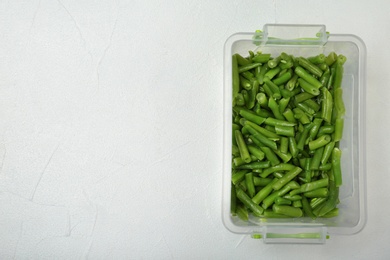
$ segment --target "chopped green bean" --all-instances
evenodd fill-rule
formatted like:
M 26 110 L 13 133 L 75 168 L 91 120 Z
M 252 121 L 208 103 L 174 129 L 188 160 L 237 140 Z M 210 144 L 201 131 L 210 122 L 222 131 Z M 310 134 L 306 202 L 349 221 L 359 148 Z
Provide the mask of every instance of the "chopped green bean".
M 252 127 L 250 125 L 246 125 L 247 128 L 251 135 L 251 140 L 256 143 L 256 140 L 260 142 L 264 145 L 274 150 L 278 149 L 277 148 L 277 146 L 275 142 L 269 139 L 265 136 L 262 134 L 258 132 Z
M 265 155 L 260 149 L 255 146 L 250 144 L 251 145 L 247 145 L 247 147 L 251 155 L 255 156 L 259 161 L 260 159 L 260 161 L 264 159 Z
M 253 174 L 252 172 L 245 174 L 245 178 L 248 194 L 251 199 L 255 194 L 255 188 L 253 178 Z
M 262 65 L 261 63 L 253 63 L 251 64 L 250 64 L 238 67 L 238 69 L 239 73 L 240 73 L 251 70 L 252 69 L 253 69 Z
M 277 177 L 276 179 L 275 177 L 271 182 L 259 191 L 252 199 L 253 202 L 258 205 L 273 191 L 272 186 L 274 183 L 278 181 Z
M 299 77 L 303 79 L 309 84 L 317 88 L 318 90 L 321 86 L 322 88 L 322 85 L 317 79 L 312 76 L 303 68 L 299 66 L 295 68 L 295 73 L 298 74 Z M 314 95 L 316 95 L 315 93 Z
M 301 209 L 300 208 L 296 208 L 291 206 L 282 205 L 278 205 L 274 204 L 273 207 L 273 211 L 276 213 L 286 215 L 292 217 L 302 217 L 303 213 Z
M 324 136 L 321 136 L 315 140 L 309 142 L 309 148 L 310 150 L 314 150 L 326 145 L 327 144 L 332 140 L 331 136 L 327 135 L 322 135 Z
M 311 73 L 318 77 L 321 77 L 323 72 L 317 66 L 306 59 L 302 57 L 301 56 L 298 60 L 299 65 L 300 65 Z
M 274 183 L 272 187 L 274 190 L 278 190 L 281 188 L 290 181 L 298 175 L 302 170 L 301 168 L 297 167 L 295 167 L 283 176 L 284 177 L 280 179 L 275 183 Z
M 247 207 L 251 209 L 253 213 L 257 216 L 261 216 L 262 212 L 263 214 L 264 209 L 259 206 L 258 204 L 254 203 L 248 195 L 242 190 L 238 188 L 237 187 L 236 192 L 237 198 Z
M 292 203 L 292 201 L 282 197 L 277 196 L 279 197 L 274 198 L 276 199 L 274 200 L 276 205 L 291 205 Z
M 288 142 L 289 142 L 287 137 L 281 137 L 280 142 L 280 152 L 285 153 L 283 154 L 287 154 L 288 150 Z
M 269 147 L 263 147 L 265 146 L 259 148 L 264 152 L 265 156 L 270 162 L 272 166 L 278 165 L 280 162 L 278 158 L 275 154 Z M 276 150 L 275 148 L 274 150 Z
M 242 160 L 243 160 L 247 163 L 251 162 L 251 159 L 248 150 L 241 132 L 239 130 L 235 130 L 235 134 L 236 140 L 240 153 Z
M 341 165 L 341 150 L 336 147 L 334 147 L 332 153 L 332 168 L 334 176 L 334 181 L 336 188 L 342 185 Z
M 250 121 L 259 125 L 265 122 L 266 119 L 251 113 L 244 110 L 241 110 L 240 113 L 241 116 Z
M 246 164 L 241 165 L 236 167 L 236 169 L 247 169 L 245 170 L 251 169 L 249 170 L 258 169 L 262 169 L 270 167 L 270 162 L 268 161 L 263 161 L 261 162 L 253 162 Z
M 244 221 L 248 221 L 249 217 L 248 211 L 246 207 L 242 205 L 237 205 L 236 209 L 236 213 L 239 218 Z
M 334 141 L 337 142 L 341 140 L 343 132 L 344 123 L 344 119 L 342 118 L 338 118 L 335 120 L 334 131 Z
M 254 176 L 253 179 L 254 177 L 254 185 L 257 186 L 265 186 L 269 184 L 273 179 L 269 178 L 263 178 Z
M 319 89 L 315 86 L 311 84 L 302 78 L 299 78 L 298 81 L 300 85 L 301 88 L 305 91 L 315 96 L 318 96 L 320 93 Z
M 256 54 L 252 59 L 254 62 L 262 63 L 264 63 L 268 62 L 269 58 L 270 60 L 271 54 L 265 54 L 260 53 Z

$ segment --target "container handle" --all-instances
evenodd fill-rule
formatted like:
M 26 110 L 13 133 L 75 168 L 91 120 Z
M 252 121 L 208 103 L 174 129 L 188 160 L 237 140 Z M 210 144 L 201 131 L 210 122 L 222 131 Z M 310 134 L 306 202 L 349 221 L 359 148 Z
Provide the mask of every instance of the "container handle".
M 258 30 L 255 33 L 253 37 L 253 42 L 257 45 L 263 44 L 270 45 L 286 45 L 284 44 L 293 45 L 323 45 L 327 43 L 328 36 L 325 25 L 315 25 L 293 24 L 265 24 L 262 31 Z

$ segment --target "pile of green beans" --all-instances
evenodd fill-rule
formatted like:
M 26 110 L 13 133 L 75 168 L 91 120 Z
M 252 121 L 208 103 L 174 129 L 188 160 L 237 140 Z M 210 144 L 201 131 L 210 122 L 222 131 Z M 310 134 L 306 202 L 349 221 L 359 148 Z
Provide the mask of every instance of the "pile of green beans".
M 339 145 L 343 131 L 345 109 L 342 97 L 342 89 L 343 65 L 346 61 L 346 57 L 332 52 L 327 55 L 321 54 L 309 58 L 295 57 L 284 52 L 276 57 L 259 52 L 249 51 L 249 55 L 244 57 L 237 53 L 232 56 L 232 87 L 233 91 L 232 162 L 231 214 L 247 221 L 250 214 L 262 218 L 334 217 L 338 215 L 339 188 L 342 184 L 341 165 L 341 152 Z

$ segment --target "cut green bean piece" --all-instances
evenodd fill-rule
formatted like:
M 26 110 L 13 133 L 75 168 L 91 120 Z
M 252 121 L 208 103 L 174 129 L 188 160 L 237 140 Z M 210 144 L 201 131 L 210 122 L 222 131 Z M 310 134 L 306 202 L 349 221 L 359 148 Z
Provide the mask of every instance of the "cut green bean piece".
M 332 164 L 330 163 L 325 163 L 327 164 L 323 164 L 319 166 L 319 170 L 322 171 L 327 171 L 331 170 L 332 166 Z
M 334 181 L 336 188 L 342 185 L 341 165 L 341 150 L 336 147 L 334 147 L 332 153 L 332 168 L 334 176 Z
M 337 142 L 341 140 L 343 132 L 344 123 L 344 119 L 342 118 L 338 118 L 335 120 L 334 131 L 334 141 Z
M 326 198 L 315 198 L 311 200 L 310 203 L 310 207 L 313 209 L 320 209 L 323 204 L 328 199 Z
M 252 198 L 255 194 L 255 188 L 253 178 L 253 174 L 252 172 L 245 174 L 245 179 L 247 188 L 247 192 L 250 198 Z
M 248 112 L 244 110 L 241 110 L 240 113 L 241 116 L 250 121 L 259 125 L 265 122 L 266 119 L 261 117 Z
M 309 203 L 306 197 L 302 197 L 302 207 L 305 214 L 306 215 L 311 218 L 313 219 L 317 218 L 316 217 L 313 213 Z
M 240 156 L 239 150 L 237 146 L 236 145 L 232 145 L 232 156 L 236 157 L 239 156 Z
M 295 168 L 297 166 L 290 164 L 286 163 L 282 163 L 275 166 L 273 166 L 264 170 L 260 175 L 263 179 L 272 173 L 279 171 L 289 171 Z
M 297 122 L 294 116 L 294 114 L 291 109 L 287 108 L 289 109 L 287 109 L 283 112 L 283 116 L 285 117 L 287 121 L 291 123 L 296 124 Z
M 282 214 L 276 213 L 272 210 L 265 210 L 262 216 L 262 217 L 267 218 L 292 218 L 289 216 L 284 215 Z M 285 234 L 281 234 L 282 238 L 285 238 Z M 267 236 L 268 238 L 270 234 L 267 234 Z M 279 234 L 274 234 L 277 235 L 281 235 Z M 293 234 L 291 235 L 295 235 L 297 234 Z
M 249 126 L 251 127 L 259 133 L 260 133 L 270 139 L 277 140 L 281 139 L 280 138 L 277 134 L 266 129 L 251 122 L 247 122 L 249 121 L 245 122 L 245 126 Z
M 334 75 L 334 80 L 333 85 L 334 89 L 340 88 L 341 86 L 342 81 L 343 77 L 343 65 L 341 63 L 337 61 L 336 63 Z
M 302 208 L 302 204 L 301 200 L 295 200 L 297 201 L 293 201 L 292 206 L 296 208 Z
M 301 56 L 298 60 L 299 64 L 304 68 L 314 75 L 318 77 L 321 77 L 323 72 L 317 66 L 306 59 L 302 57 Z
M 302 89 L 310 94 L 315 95 L 313 96 L 318 96 L 320 93 L 319 88 L 318 88 L 315 86 L 306 81 L 302 78 L 299 78 L 298 81 Z
M 241 56 L 241 55 L 237 53 L 233 56 L 236 56 L 237 61 L 238 65 L 243 66 L 243 65 L 247 65 L 251 63 L 249 60 Z
M 257 216 L 261 216 L 262 212 L 263 214 L 264 209 L 259 206 L 258 204 L 254 203 L 248 195 L 242 190 L 238 188 L 236 191 L 237 198 L 247 207 L 251 209 L 253 213 Z
M 312 182 L 306 183 L 302 185 L 301 184 L 300 191 L 305 193 L 306 192 L 321 188 L 326 187 L 329 185 L 329 180 L 328 178 L 324 178 L 324 179 L 317 180 Z
M 308 83 L 311 85 L 312 85 L 318 89 L 321 87 L 322 87 L 322 85 L 317 79 L 312 76 L 303 68 L 299 66 L 295 68 L 295 73 L 298 74 L 299 77 L 303 79 Z
M 231 202 L 230 207 L 231 213 L 233 216 L 236 215 L 237 204 L 236 200 L 237 200 L 236 196 L 236 192 L 235 187 L 234 185 L 231 185 Z
M 315 190 L 303 193 L 304 196 L 308 198 L 324 198 L 328 197 L 329 193 L 328 189 L 326 188 L 320 188 Z
M 275 128 L 276 134 L 283 136 L 292 137 L 296 136 L 295 135 L 295 131 L 293 126 L 286 126 L 276 125 Z
M 273 207 L 273 211 L 276 213 L 286 215 L 292 217 L 302 217 L 303 213 L 301 209 L 300 208 L 296 208 L 291 206 L 282 205 L 278 205 L 274 204 Z
M 260 159 L 260 161 L 264 159 L 265 155 L 260 149 L 253 145 L 247 145 L 247 147 L 251 155 L 255 156 L 259 161 Z
M 315 113 L 315 110 L 310 107 L 307 105 L 303 103 L 296 103 L 295 105 L 307 114 L 311 115 L 312 117 Z
M 338 88 L 334 90 L 334 106 L 336 110 L 339 117 L 340 117 L 344 116 L 345 112 L 345 108 L 342 96 L 342 89 L 340 88 Z
M 233 107 L 236 103 L 236 99 L 240 89 L 240 82 L 238 68 L 237 59 L 237 55 L 233 55 L 232 60 L 232 82 L 233 96 L 232 94 L 233 102 Z
M 284 120 L 284 118 L 282 114 L 280 113 L 279 106 L 273 98 L 269 98 L 269 100 L 268 105 L 271 110 L 273 113 L 276 119 L 283 120 Z
M 264 152 L 265 156 L 270 162 L 272 166 L 274 166 L 280 164 L 280 162 L 278 158 L 272 150 L 268 147 L 260 147 L 260 149 Z M 275 148 L 274 150 L 276 150 Z
M 325 62 L 326 58 L 327 57 L 323 54 L 321 54 L 311 57 L 308 58 L 309 61 L 314 64 L 320 64 Z
M 319 118 L 315 118 L 313 121 L 313 125 L 309 133 L 309 140 L 313 140 L 315 139 L 317 135 L 323 120 Z
M 248 221 L 249 217 L 248 211 L 245 206 L 241 205 L 237 205 L 236 210 L 236 214 L 240 219 L 244 221 Z
M 281 137 L 280 142 L 280 152 L 286 154 L 287 154 L 288 150 L 288 142 L 289 142 L 287 137 Z
M 282 153 L 282 152 L 278 150 L 274 150 L 274 153 L 285 163 L 289 162 L 291 160 L 292 156 L 290 153 Z
M 314 95 L 313 95 L 307 92 L 303 92 L 299 94 L 294 97 L 295 101 L 295 102 L 300 103 L 304 101 L 308 100 L 316 96 Z
M 268 61 L 268 66 L 271 68 L 275 68 L 279 63 L 281 59 L 281 57 L 279 56 L 275 58 Z
M 309 118 L 300 108 L 297 107 L 293 109 L 294 115 L 294 117 L 300 121 L 301 123 L 301 124 L 305 125 L 310 123 L 312 121 Z
M 313 99 L 309 99 L 304 101 L 303 100 L 303 104 L 304 104 L 311 108 L 316 112 L 318 112 L 321 108 L 319 104 L 315 101 Z
M 241 132 L 239 130 L 235 130 L 235 134 L 237 145 L 239 149 L 242 160 L 243 160 L 247 163 L 251 162 L 251 160 L 250 155 Z
M 233 159 L 233 163 L 235 167 L 236 166 L 235 168 L 237 168 L 237 167 L 242 165 L 246 163 L 241 157 L 237 157 Z
M 291 205 L 292 203 L 293 202 L 285 198 L 281 197 L 276 197 L 275 200 L 275 204 L 278 205 Z
M 296 88 L 298 76 L 297 74 L 294 74 L 291 78 L 287 83 L 286 85 L 286 89 L 290 91 L 294 90 L 295 86 Z
M 278 181 L 278 179 L 276 178 L 266 186 L 259 191 L 252 199 L 253 202 L 258 205 L 273 191 L 272 186 L 274 183 Z
M 268 108 L 268 100 L 265 94 L 263 93 L 258 93 L 256 96 L 256 100 L 257 100 L 261 107 Z
M 301 168 L 297 167 L 295 167 L 295 168 L 291 170 L 283 176 L 284 177 L 280 179 L 275 184 L 274 183 L 272 187 L 274 190 L 278 190 L 281 188 L 290 181 L 298 175 L 302 170 Z
M 262 65 L 261 63 L 253 63 L 251 64 L 250 64 L 238 67 L 238 69 L 239 73 L 240 73 L 251 70 L 252 69 L 253 69 Z
M 301 198 L 303 197 L 299 195 L 295 195 L 293 196 L 286 194 L 288 195 L 284 195 L 283 198 L 289 199 L 291 201 L 295 201 L 303 199 Z
M 252 87 L 252 83 L 247 79 L 241 76 L 239 77 L 240 81 L 240 86 L 246 90 L 250 90 Z
M 311 161 L 310 170 L 319 170 L 319 168 L 320 164 L 324 149 L 324 147 L 319 147 L 321 148 L 316 149 L 313 156 Z
M 292 123 L 287 121 L 281 120 L 280 120 L 273 118 L 270 117 L 266 119 L 264 123 L 268 125 L 275 126 L 277 125 L 282 126 L 295 126 L 296 124 L 297 123 Z
M 335 62 L 337 58 L 337 54 L 334 52 L 330 52 L 327 57 L 326 56 L 325 63 L 329 66 L 330 66 Z
M 261 63 L 265 63 L 268 62 L 269 58 L 270 60 L 271 54 L 257 54 L 251 59 L 255 62 Z
M 258 169 L 262 169 L 270 167 L 270 162 L 268 161 L 263 161 L 261 162 L 253 162 L 246 164 L 241 165 L 236 167 L 236 169 L 244 169 L 249 170 Z
M 331 136 L 327 135 L 322 135 L 324 136 L 321 136 L 315 140 L 309 142 L 309 148 L 310 150 L 314 150 L 324 146 L 329 143 L 332 139 Z
M 269 178 L 263 178 L 254 176 L 253 179 L 254 177 L 254 185 L 257 186 L 265 186 L 269 184 L 271 182 L 272 182 L 273 179 Z
M 334 126 L 332 125 L 324 125 L 326 126 L 321 126 L 319 130 L 317 135 L 318 137 L 326 134 L 332 134 L 334 131 Z
M 281 189 L 277 191 L 275 191 L 264 199 L 262 205 L 263 208 L 266 209 L 271 206 L 274 202 L 276 198 L 277 197 L 285 195 L 287 192 L 291 190 L 291 188 L 288 183 Z
M 261 68 L 260 74 L 257 75 L 257 79 L 260 85 L 261 83 L 261 86 L 264 82 L 264 78 L 266 73 L 269 69 L 268 65 L 266 64 L 264 64 Z
M 246 125 L 247 128 L 251 135 L 251 140 L 256 143 L 255 139 L 263 144 L 263 145 L 268 147 L 274 150 L 278 149 L 277 148 L 277 146 L 275 142 L 269 139 L 265 136 L 262 134 L 258 132 L 252 127 L 250 125 Z
M 289 146 L 289 150 L 293 158 L 296 158 L 299 152 L 298 150 L 296 141 L 294 137 L 289 137 L 288 140 Z
M 304 125 L 304 129 L 297 143 L 297 149 L 301 151 L 303 151 L 304 150 L 305 142 L 308 136 L 310 130 L 312 126 L 312 123 L 311 123 Z
M 246 79 L 250 82 L 253 83 L 251 82 L 255 81 L 254 75 L 253 73 L 249 71 L 245 71 L 245 72 L 240 73 L 240 77 L 241 76 Z
M 330 142 L 325 146 L 324 150 L 321 160 L 321 164 L 323 164 L 323 165 L 327 163 L 332 153 L 333 149 L 335 145 L 335 142 Z
M 273 83 L 277 85 L 280 85 L 285 83 L 290 80 L 290 79 L 292 76 L 290 72 L 287 72 L 277 78 L 273 80 Z
M 319 217 L 323 216 L 329 212 L 334 209 L 337 204 L 338 200 L 339 192 L 339 188 L 334 185 L 336 184 L 332 181 L 330 181 L 329 184 L 329 195 L 327 200 L 324 204 L 319 210 L 318 215 Z
M 238 171 L 234 173 L 233 172 L 232 179 L 232 183 L 235 185 L 244 179 L 246 173 L 250 172 L 246 170 L 241 170 L 239 171 Z
M 279 67 L 272 68 L 268 66 L 270 68 L 272 69 L 270 69 L 265 73 L 264 78 L 268 78 L 270 80 L 274 77 L 280 72 L 281 68 Z
M 282 98 L 279 102 L 279 110 L 281 114 L 283 114 L 290 101 L 290 98 Z

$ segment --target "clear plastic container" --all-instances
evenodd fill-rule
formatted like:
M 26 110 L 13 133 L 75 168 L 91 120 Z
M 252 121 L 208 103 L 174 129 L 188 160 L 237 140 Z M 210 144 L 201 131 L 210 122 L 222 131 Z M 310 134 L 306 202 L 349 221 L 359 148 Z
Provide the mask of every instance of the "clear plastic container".
M 364 42 L 358 37 L 350 34 L 328 34 L 324 25 L 298 25 L 266 24 L 261 31 L 254 33 L 238 33 L 231 36 L 226 41 L 224 51 L 224 135 L 222 216 L 225 227 L 232 232 L 250 235 L 254 238 L 263 238 L 265 243 L 325 243 L 326 239 L 334 235 L 352 235 L 362 230 L 366 222 L 366 187 L 365 124 L 365 112 L 366 50 Z M 283 52 L 297 56 L 309 57 L 322 53 L 326 55 L 333 51 L 347 57 L 347 61 L 344 65 L 344 74 L 342 84 L 344 101 L 346 109 L 343 138 L 339 144 L 342 151 L 342 162 L 343 184 L 340 188 L 339 216 L 332 218 L 320 218 L 313 220 L 309 218 L 285 219 L 267 219 L 250 216 L 248 223 L 230 215 L 231 175 L 232 105 L 232 56 L 235 52 L 247 57 L 249 49 L 255 52 L 260 50 L 264 53 L 270 53 L 275 56 Z

